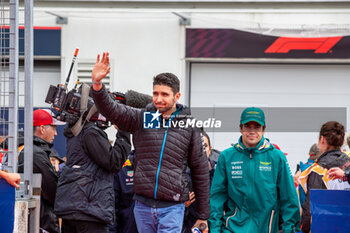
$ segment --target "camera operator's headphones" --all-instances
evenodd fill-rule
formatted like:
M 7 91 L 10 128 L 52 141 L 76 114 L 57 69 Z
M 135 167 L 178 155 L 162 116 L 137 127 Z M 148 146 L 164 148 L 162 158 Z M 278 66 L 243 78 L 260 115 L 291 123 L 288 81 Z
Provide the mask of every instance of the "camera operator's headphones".
M 95 104 L 93 105 L 89 111 L 88 110 L 88 99 L 90 90 L 91 87 L 88 85 L 84 83 L 83 83 L 81 88 L 82 88 L 81 92 L 80 107 L 80 117 L 73 127 L 72 128 L 72 132 L 75 136 L 79 135 L 79 134 L 83 128 L 86 122 L 90 120 L 91 116 L 97 112 L 97 109 Z M 88 113 L 86 117 L 84 119 L 84 115 L 87 111 L 89 112 Z

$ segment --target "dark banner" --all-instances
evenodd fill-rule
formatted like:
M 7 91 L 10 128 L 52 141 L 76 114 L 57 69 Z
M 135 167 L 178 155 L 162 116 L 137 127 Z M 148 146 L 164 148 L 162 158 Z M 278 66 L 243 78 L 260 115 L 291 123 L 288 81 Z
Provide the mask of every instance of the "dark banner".
M 61 27 L 34 27 L 33 33 L 34 43 L 34 56 L 61 56 Z M 3 37 L 0 39 L 1 49 L 1 55 L 9 55 L 9 47 L 10 39 L 9 28 L 10 27 L 6 26 L 1 27 Z M 20 25 L 19 30 L 19 55 L 24 55 L 24 48 L 25 40 L 24 42 L 25 34 L 24 27 Z
M 350 58 L 350 36 L 325 37 L 313 38 L 282 37 L 270 36 L 230 29 L 186 29 L 186 58 L 294 58 L 331 59 L 343 59 Z

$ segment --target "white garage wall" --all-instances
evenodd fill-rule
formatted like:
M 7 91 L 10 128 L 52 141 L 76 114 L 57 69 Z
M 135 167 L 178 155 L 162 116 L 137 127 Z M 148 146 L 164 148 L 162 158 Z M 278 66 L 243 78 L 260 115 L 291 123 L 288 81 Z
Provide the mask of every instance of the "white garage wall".
M 298 36 L 319 36 L 319 32 L 329 32 L 328 28 L 340 30 L 332 30 L 332 32 L 342 33 L 348 29 L 344 27 L 344 22 L 350 22 L 350 12 L 346 7 L 342 8 L 337 5 L 325 8 L 319 5 L 312 7 L 305 3 L 305 10 L 299 5 L 293 8 L 293 3 L 275 6 L 269 3 L 255 9 L 247 3 L 246 9 L 244 3 L 238 8 L 216 9 L 212 7 L 205 9 L 200 9 L 184 7 L 179 3 L 176 9 L 163 9 L 155 4 L 153 8 L 138 8 L 137 3 L 126 10 L 115 5 L 105 9 L 88 7 L 69 7 L 56 1 L 51 4 L 34 8 L 34 26 L 58 26 L 62 26 L 61 77 L 61 83 L 66 78 L 74 51 L 77 46 L 81 49 L 77 60 L 95 59 L 97 53 L 107 50 L 111 53 L 112 63 L 113 90 L 124 91 L 131 89 L 150 94 L 152 90 L 152 77 L 156 74 L 162 72 L 172 72 L 179 76 L 181 82 L 182 96 L 180 102 L 188 103 L 187 81 L 186 76 L 189 71 L 185 66 L 184 54 L 185 50 L 185 28 L 178 23 L 178 17 L 171 13 L 173 11 L 180 12 L 191 19 L 191 25 L 186 27 L 199 28 L 232 28 L 236 29 L 249 28 L 264 28 L 272 29 L 276 28 L 301 29 L 311 29 Z M 257 100 L 253 95 L 242 92 L 240 88 L 235 85 L 231 87 L 225 85 L 226 93 L 215 95 L 221 98 L 233 100 L 244 97 L 246 104 L 253 104 L 284 103 L 288 106 L 309 106 L 315 104 L 313 99 L 322 98 L 325 88 L 327 93 L 337 103 L 342 106 L 342 98 L 334 94 L 337 87 L 342 94 L 346 92 L 346 85 L 330 85 L 325 79 L 320 82 L 316 77 L 334 77 L 331 72 L 325 73 L 321 66 L 315 70 L 304 69 L 303 72 L 294 69 L 282 75 L 283 68 L 275 64 L 274 69 L 264 68 L 271 71 L 274 78 L 278 74 L 279 79 L 264 78 L 266 82 L 281 89 L 272 89 L 270 94 L 262 88 L 265 84 L 256 83 L 254 91 L 262 97 Z M 251 85 L 255 80 L 247 79 L 246 68 L 242 65 L 237 70 L 235 76 L 245 80 L 244 85 Z M 48 11 L 68 18 L 68 25 L 57 25 L 55 21 L 56 17 L 47 13 Z M 302 78 L 304 74 L 308 74 L 307 86 L 312 85 L 319 91 L 310 96 Z M 218 81 L 226 74 L 223 66 L 213 77 Z M 251 73 L 253 77 L 260 76 L 261 69 Z M 192 94 L 196 94 L 196 84 L 192 82 Z M 344 70 L 341 82 L 346 83 L 345 73 L 349 70 Z M 207 86 L 213 86 L 210 80 L 201 80 L 202 83 L 208 81 Z M 228 94 L 230 90 L 235 90 L 235 95 Z M 279 96 L 283 93 L 283 98 L 275 98 Z M 293 102 L 287 101 L 297 97 Z M 288 147 L 287 152 L 293 155 Z M 222 147 L 228 147 L 225 142 Z M 302 154 L 308 151 L 304 148 Z M 211 72 L 207 68 L 204 72 Z M 38 92 L 35 86 L 34 93 Z M 321 102 L 316 106 L 322 106 Z
M 186 103 L 188 99 L 186 81 L 187 72 L 184 58 L 185 48 L 185 26 L 179 25 L 179 18 L 171 12 L 178 12 L 191 19 L 191 25 L 186 27 L 193 28 L 207 28 L 262 29 L 265 34 L 268 29 L 282 28 L 287 29 L 312 29 L 312 34 L 309 30 L 300 36 L 319 36 L 319 32 L 331 31 L 324 28 L 339 28 L 331 32 L 344 32 L 344 22 L 350 21 L 350 13 L 345 9 L 310 9 L 306 4 L 304 9 L 281 8 L 267 7 L 263 9 L 250 9 L 249 4 L 246 10 L 243 5 L 238 9 L 194 9 L 182 8 L 181 2 L 176 9 L 164 9 L 160 7 L 148 8 L 130 8 L 124 9 L 117 6 L 106 8 L 68 8 L 60 5 L 47 7 L 34 7 L 34 26 L 62 26 L 62 44 L 61 81 L 65 79 L 68 72 L 73 54 L 76 47 L 81 48 L 77 60 L 95 59 L 97 53 L 104 51 L 109 51 L 112 59 L 112 64 L 113 89 L 121 91 L 132 89 L 151 94 L 152 88 L 151 82 L 154 75 L 163 72 L 172 72 L 179 76 L 183 93 L 180 101 Z M 55 21 L 56 17 L 45 12 L 51 12 L 67 18 L 69 24 L 57 25 Z
M 33 77 L 33 107 L 50 107 L 45 101 L 46 96 L 50 85 L 57 85 L 60 81 L 60 70 L 59 66 L 44 66 L 41 65 L 34 67 Z M 22 66 L 19 70 L 19 85 L 18 90 L 19 96 L 18 101 L 19 107 L 24 107 L 24 95 L 25 91 L 24 86 L 24 71 Z
M 190 14 L 192 21 L 192 27 L 197 28 L 231 28 L 245 30 L 265 34 L 281 36 L 313 37 L 317 37 L 337 35 L 350 35 L 350 27 L 344 23 L 350 20 L 350 11 L 345 7 L 342 9 L 330 9 L 324 10 L 316 9 L 294 9 L 290 8 L 284 9 L 280 8 L 270 9 L 253 9 L 248 10 L 242 9 L 227 9 L 227 12 L 216 13 L 202 12 L 195 12 Z
M 267 105 L 271 107 L 341 107 L 349 105 L 348 99 L 350 96 L 349 88 L 350 84 L 349 73 L 350 75 L 350 67 L 346 65 L 296 65 L 274 64 L 239 64 L 195 63 L 192 66 L 191 79 L 191 106 L 240 104 L 257 105 Z
M 76 46 L 80 49 L 78 56 L 77 61 L 81 60 L 96 59 L 97 54 L 105 51 L 109 51 L 111 60 L 112 73 L 114 89 L 123 92 L 132 89 L 150 94 L 152 93 L 152 79 L 156 74 L 164 72 L 171 72 L 179 76 L 181 80 L 185 80 L 184 71 L 184 66 L 185 62 L 181 59 L 184 55 L 183 45 L 184 39 L 184 27 L 179 25 L 178 21 L 178 17 L 170 12 L 162 13 L 128 13 L 104 11 L 84 10 L 77 12 L 70 9 L 65 9 L 58 13 L 68 17 L 68 24 L 62 25 L 61 48 L 62 59 L 61 66 L 61 80 L 64 81 L 68 72 Z M 35 21 L 35 25 L 42 25 L 46 23 L 45 19 L 53 17 L 40 10 L 37 14 L 42 15 Z M 185 81 L 182 81 L 182 88 L 184 88 Z
M 226 107 L 249 106 L 274 107 L 345 107 L 350 108 L 349 97 L 350 99 L 350 78 L 349 80 L 350 67 L 345 65 L 299 65 L 293 64 L 289 65 L 283 64 L 241 64 L 197 63 L 193 63 L 191 67 L 191 107 Z M 266 137 L 270 138 L 272 143 L 278 144 L 282 150 L 288 154 L 288 159 L 293 170 L 298 162 L 307 160 L 309 148 L 312 144 L 317 142 L 318 138 L 318 133 L 305 132 L 301 133 L 269 133 L 267 124 Z M 231 143 L 236 143 L 241 134 L 232 132 L 233 133 L 210 133 L 214 148 L 221 150 L 228 148 Z M 239 123 L 239 119 L 237 119 L 237 126 Z M 347 122 L 350 120 L 348 115 Z
M 33 106 L 36 107 L 49 107 L 49 104 L 45 103 L 46 96 L 50 85 L 55 85 L 59 84 L 60 80 L 60 71 L 59 67 L 55 68 L 46 68 L 40 67 L 42 68 L 36 68 L 34 69 L 33 80 Z

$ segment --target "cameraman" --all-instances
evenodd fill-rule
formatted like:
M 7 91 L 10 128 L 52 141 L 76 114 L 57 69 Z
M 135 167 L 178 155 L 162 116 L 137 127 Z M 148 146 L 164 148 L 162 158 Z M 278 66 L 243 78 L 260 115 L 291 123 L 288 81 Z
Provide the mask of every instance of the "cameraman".
M 131 149 L 130 142 L 130 134 L 118 131 L 116 140 L 114 146 L 111 145 L 106 134 L 98 123 L 91 122 L 87 122 L 80 133 L 75 137 L 72 132 L 72 123 L 65 128 L 64 134 L 67 141 L 67 159 L 66 166 L 62 169 L 62 173 L 59 179 L 55 204 L 55 213 L 62 218 L 62 233 L 108 233 L 108 223 L 113 224 L 114 220 L 114 198 L 113 181 L 114 173 L 120 170 L 125 160 Z

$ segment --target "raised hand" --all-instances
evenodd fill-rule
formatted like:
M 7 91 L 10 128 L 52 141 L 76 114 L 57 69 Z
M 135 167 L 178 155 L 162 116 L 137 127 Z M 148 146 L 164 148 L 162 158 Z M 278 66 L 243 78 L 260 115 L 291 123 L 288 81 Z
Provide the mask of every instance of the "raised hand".
M 107 52 L 103 52 L 102 58 L 100 60 L 100 54 L 97 55 L 97 59 L 96 64 L 95 64 L 91 75 L 93 84 L 93 89 L 97 91 L 101 89 L 102 87 L 102 85 L 101 80 L 106 77 L 106 76 L 110 71 L 111 67 L 109 65 L 109 53 Z

